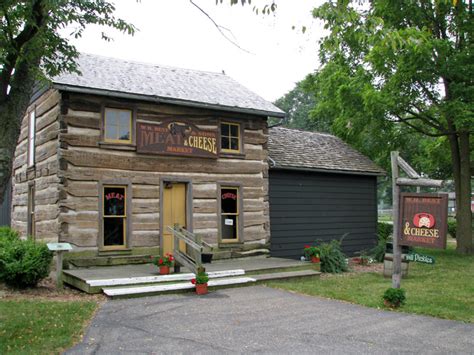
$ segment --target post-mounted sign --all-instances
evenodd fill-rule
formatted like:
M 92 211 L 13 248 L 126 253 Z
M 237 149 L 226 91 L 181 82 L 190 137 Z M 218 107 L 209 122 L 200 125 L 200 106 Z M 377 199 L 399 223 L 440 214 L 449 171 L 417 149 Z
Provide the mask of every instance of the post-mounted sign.
M 429 248 L 446 249 L 447 221 L 448 194 L 427 194 L 401 193 L 400 198 L 400 218 L 399 223 L 400 245 L 416 246 Z
M 137 124 L 137 152 L 194 157 L 215 158 L 219 157 L 217 148 L 218 136 L 217 131 L 207 130 L 202 130 L 191 123 L 181 120 L 169 120 L 158 124 L 139 122 Z

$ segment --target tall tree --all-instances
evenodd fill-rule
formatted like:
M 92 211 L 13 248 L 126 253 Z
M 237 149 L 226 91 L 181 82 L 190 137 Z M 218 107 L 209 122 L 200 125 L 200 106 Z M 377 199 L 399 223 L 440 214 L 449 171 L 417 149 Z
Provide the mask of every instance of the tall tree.
M 34 84 L 39 81 L 64 71 L 77 71 L 75 60 L 79 54 L 74 47 L 59 32 L 67 27 L 72 31 L 71 35 L 77 38 L 81 36 L 86 26 L 90 24 L 97 24 L 116 29 L 133 35 L 135 30 L 134 26 L 113 16 L 115 8 L 111 2 L 104 0 L 1 0 L 0 5 L 0 201 L 3 200 L 5 187 L 11 175 L 12 159 L 20 131 L 21 120 L 28 105 Z M 102 37 L 106 40 L 111 39 L 103 32 Z
M 295 87 L 273 103 L 288 114 L 283 125 L 289 128 L 295 128 L 314 131 L 326 132 L 330 132 L 331 128 L 331 122 L 328 122 L 323 119 L 313 120 L 309 120 L 310 113 L 315 105 L 315 99 L 313 94 L 305 89 L 303 81 L 297 83 Z
M 472 134 L 474 130 L 474 57 L 472 0 L 419 0 L 373 0 L 369 2 L 339 0 L 326 3 L 314 10 L 313 15 L 324 22 L 329 34 L 320 41 L 320 59 L 323 66 L 310 78 L 317 103 L 313 113 L 317 117 L 331 117 L 335 130 L 349 139 L 361 132 L 365 133 L 367 144 L 372 144 L 378 132 L 390 129 L 396 121 L 425 136 L 433 138 L 432 145 L 444 141 L 449 143 L 452 174 L 454 179 L 457 204 L 457 250 L 461 253 L 474 253 L 470 204 L 471 196 L 470 167 L 473 156 Z

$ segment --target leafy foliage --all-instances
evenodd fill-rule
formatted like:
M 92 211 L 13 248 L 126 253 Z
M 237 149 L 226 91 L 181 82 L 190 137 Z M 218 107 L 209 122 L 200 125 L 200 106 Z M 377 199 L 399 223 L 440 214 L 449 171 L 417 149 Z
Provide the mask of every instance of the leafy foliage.
M 0 236 L 0 279 L 9 285 L 20 288 L 32 287 L 36 286 L 39 281 L 49 275 L 53 255 L 44 243 L 38 243 L 32 240 L 22 240 L 18 238 L 16 232 L 3 227 Z
M 448 225 L 447 223 L 448 231 L 448 232 L 452 238 L 456 238 L 457 224 L 456 220 L 454 219 L 448 219 Z
M 401 288 L 388 288 L 384 293 L 383 298 L 390 306 L 395 308 L 400 306 L 401 305 L 405 304 L 406 296 L 405 290 Z
M 314 246 L 306 245 L 304 248 L 304 255 L 309 258 L 313 257 L 319 257 L 320 255 L 320 248 L 316 246 Z
M 341 249 L 341 241 L 333 239 L 329 242 L 325 242 L 320 244 L 321 271 L 328 273 L 339 273 L 347 271 L 348 269 L 346 258 Z
M 311 117 L 332 121 L 332 131 L 365 153 L 378 152 L 376 162 L 388 161 L 388 152 L 395 147 L 404 147 L 404 141 L 409 143 L 401 154 L 410 161 L 415 161 L 439 176 L 449 173 L 455 181 L 458 212 L 456 216 L 458 223 L 458 250 L 463 253 L 474 252 L 470 227 L 470 161 L 474 160 L 474 147 L 471 138 L 474 128 L 474 82 L 470 73 L 474 72 L 474 53 L 473 49 L 474 21 L 472 9 L 468 2 L 447 0 L 423 2 L 380 0 L 362 3 L 356 0 L 328 2 L 313 10 L 314 17 L 324 22 L 329 34 L 321 40 L 320 51 L 321 68 L 307 79 L 307 84 L 315 96 L 316 105 Z M 414 146 L 421 146 L 423 154 L 410 158 L 404 152 L 410 152 Z M 445 159 L 448 151 L 452 159 Z M 436 159 L 432 164 L 430 158 Z
M 393 233 L 393 225 L 388 223 L 378 222 L 377 229 L 378 240 L 377 244 L 370 252 L 374 259 L 379 262 L 383 262 L 385 254 L 386 243 L 391 237 Z
M 195 278 L 190 281 L 194 284 L 205 284 L 209 281 L 209 277 L 207 273 L 203 271 L 198 271 Z
M 170 253 L 166 253 L 163 257 L 159 256 L 157 257 L 153 257 L 152 255 L 152 263 L 157 266 L 159 267 L 162 266 L 166 266 L 171 267 L 174 263 L 174 258 L 172 254 Z

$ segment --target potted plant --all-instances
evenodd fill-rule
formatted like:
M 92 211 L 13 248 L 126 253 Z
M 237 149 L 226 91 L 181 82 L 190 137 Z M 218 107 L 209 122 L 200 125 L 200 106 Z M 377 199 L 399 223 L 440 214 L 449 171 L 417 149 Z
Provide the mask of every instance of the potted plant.
M 370 256 L 368 254 L 366 250 L 363 250 L 359 252 L 355 252 L 360 256 L 353 259 L 354 261 L 361 265 L 368 265 L 370 260 Z
M 157 258 L 152 257 L 153 259 L 153 264 L 154 264 L 159 267 L 159 272 L 161 275 L 165 275 L 170 273 L 170 267 L 173 266 L 174 261 L 174 257 L 171 253 L 167 253 L 162 257 L 155 257 Z
M 406 298 L 405 294 L 405 290 L 401 288 L 390 288 L 385 291 L 385 292 L 383 296 L 384 301 L 384 305 L 390 308 L 397 308 L 405 303 Z
M 320 261 L 320 248 L 316 246 L 312 246 L 306 245 L 304 248 L 304 255 L 311 260 L 312 263 L 319 263 Z
M 207 294 L 208 291 L 207 287 L 208 287 L 207 281 L 208 283 L 209 279 L 208 274 L 204 271 L 200 270 L 196 275 L 197 276 L 190 281 L 196 286 L 196 293 L 199 295 Z

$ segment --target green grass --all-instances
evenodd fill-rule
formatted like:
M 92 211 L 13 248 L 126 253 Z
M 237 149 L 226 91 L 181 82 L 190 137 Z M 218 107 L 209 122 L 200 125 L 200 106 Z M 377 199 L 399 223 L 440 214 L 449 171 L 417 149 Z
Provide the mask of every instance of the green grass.
M 452 247 L 446 250 L 416 249 L 420 253 L 434 256 L 436 261 L 434 265 L 430 265 L 410 262 L 408 278 L 402 279 L 401 287 L 405 289 L 407 297 L 406 304 L 399 309 L 404 312 L 428 315 L 441 318 L 457 320 L 468 322 L 474 322 L 474 256 L 457 255 Z M 386 279 L 379 273 L 360 273 L 358 274 L 346 274 L 332 275 L 324 279 L 305 279 L 298 281 L 277 281 L 267 282 L 268 286 L 289 290 L 310 295 L 314 295 L 341 300 L 377 308 L 384 308 L 382 297 L 385 290 L 391 286 L 391 279 Z
M 79 338 L 84 327 L 91 318 L 97 306 L 97 303 L 88 301 L 72 301 L 68 302 L 23 300 L 0 300 L 0 354 L 51 354 L 58 353 L 74 344 Z

